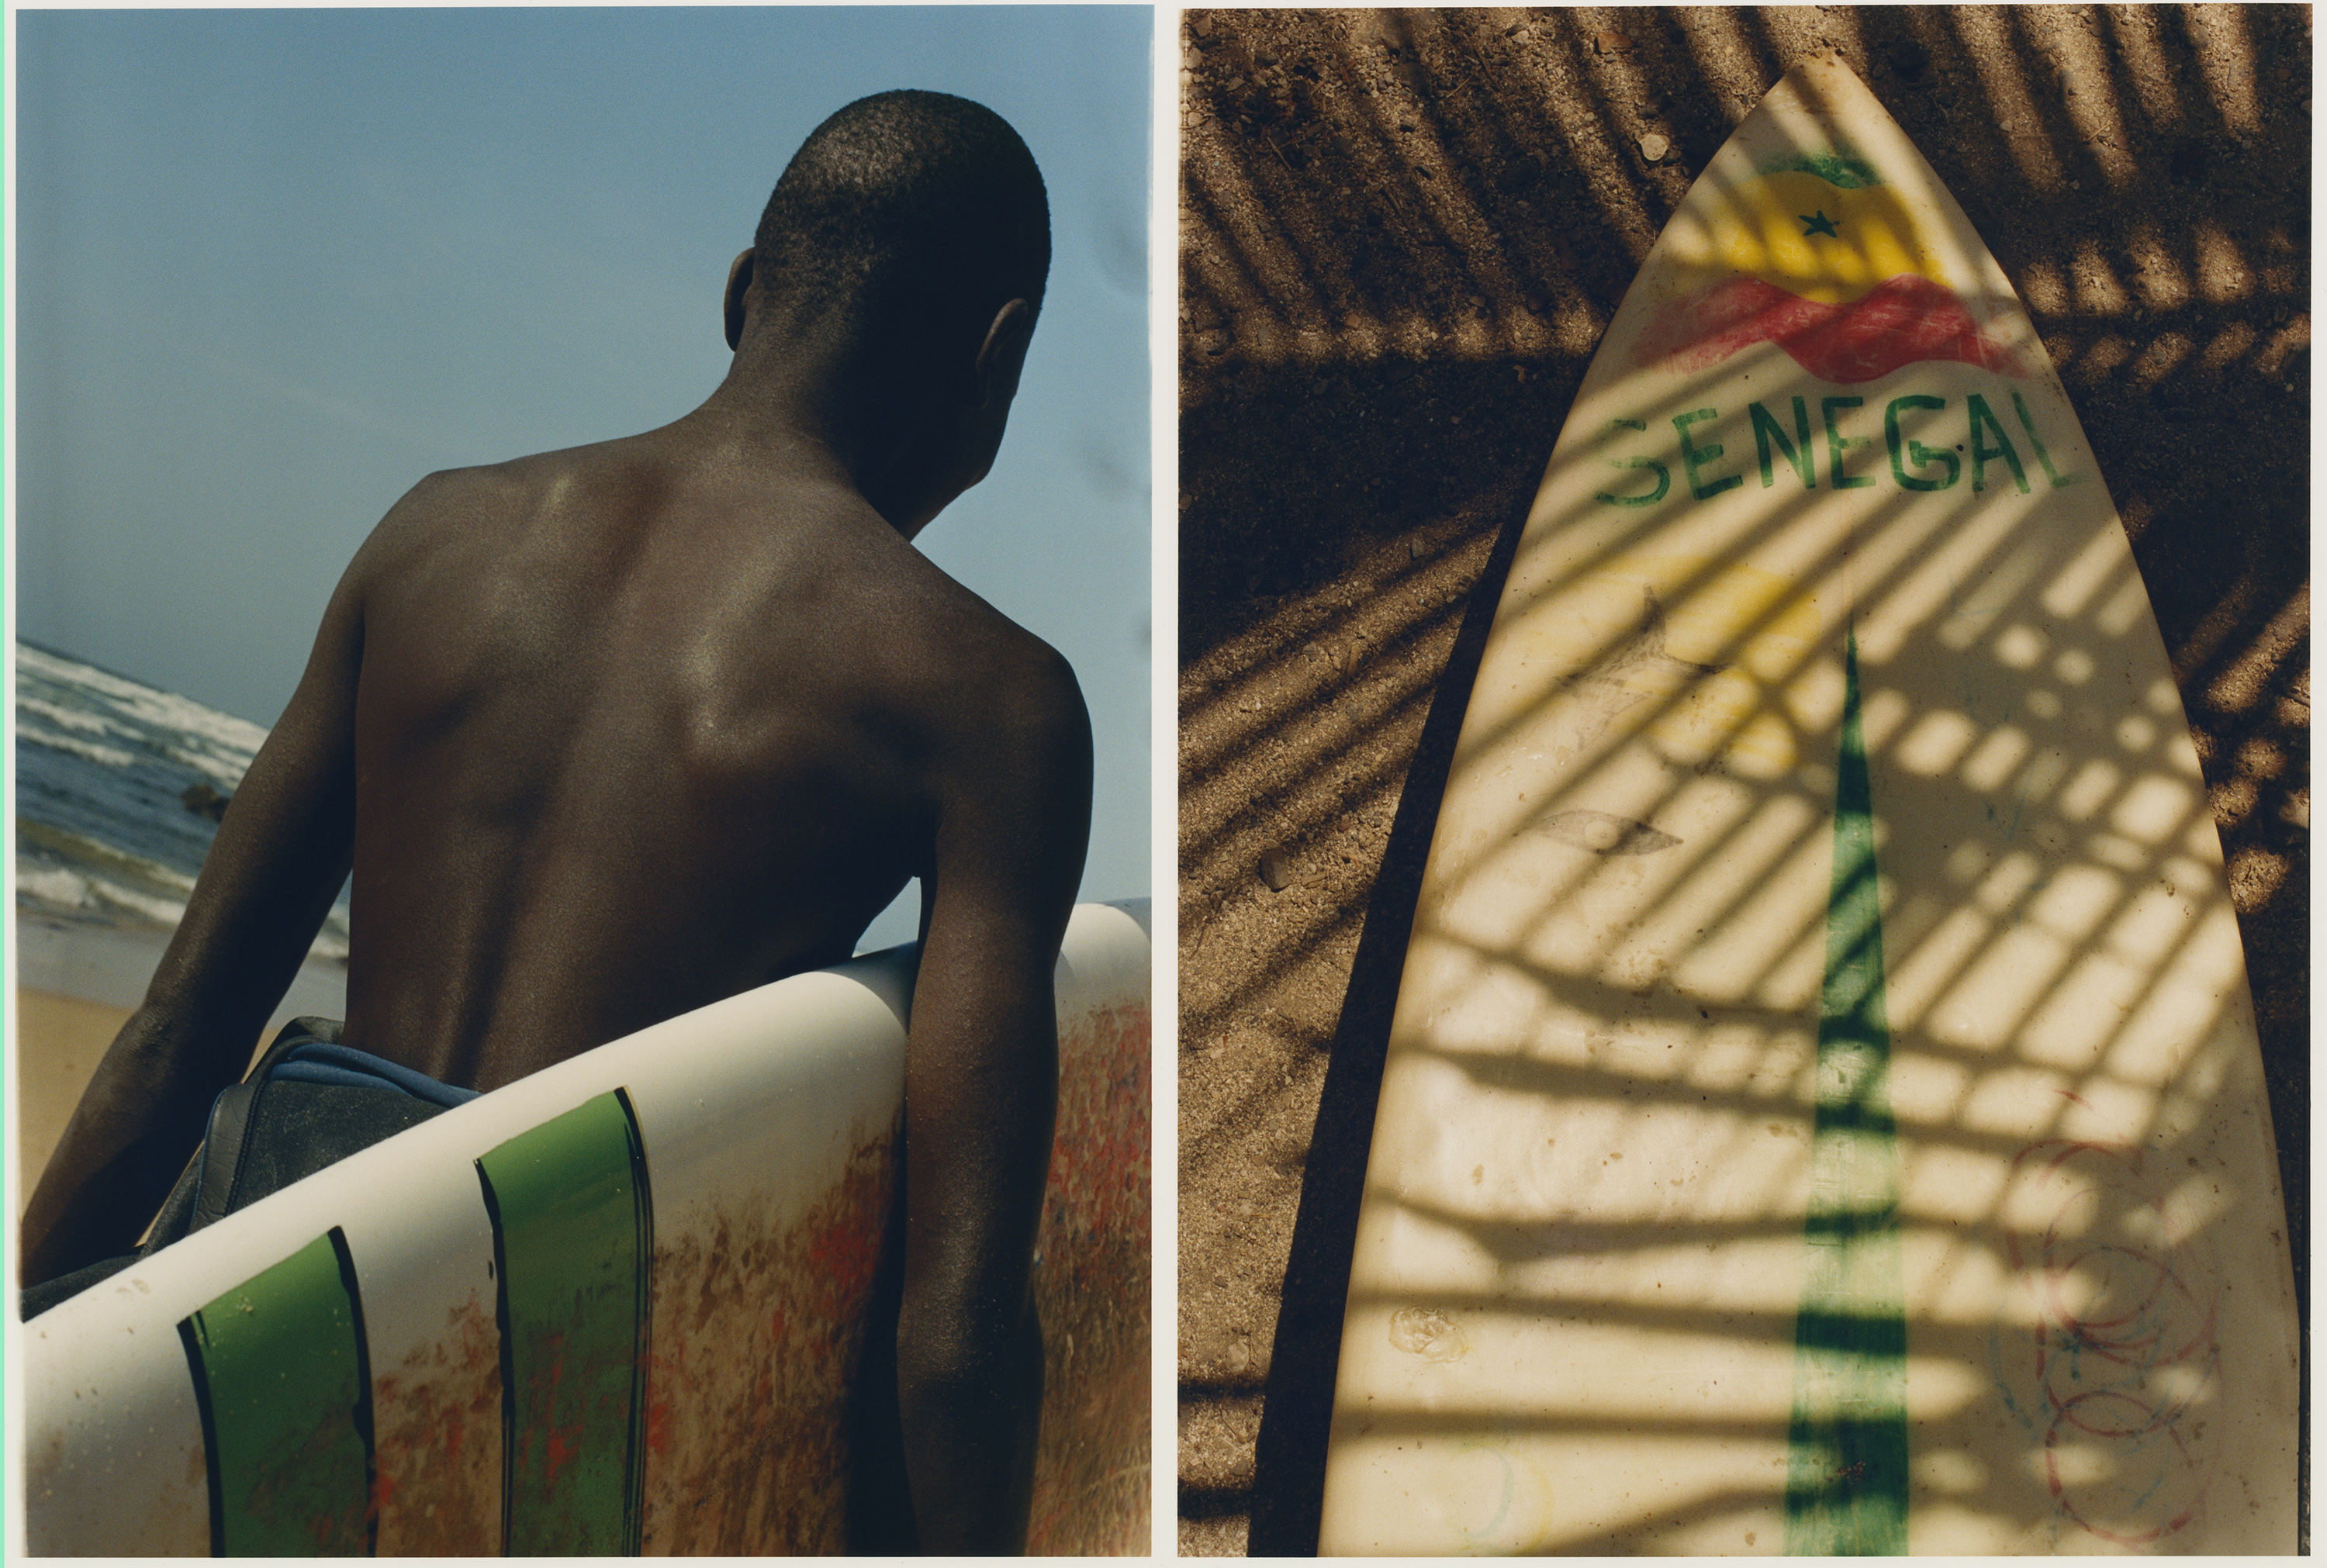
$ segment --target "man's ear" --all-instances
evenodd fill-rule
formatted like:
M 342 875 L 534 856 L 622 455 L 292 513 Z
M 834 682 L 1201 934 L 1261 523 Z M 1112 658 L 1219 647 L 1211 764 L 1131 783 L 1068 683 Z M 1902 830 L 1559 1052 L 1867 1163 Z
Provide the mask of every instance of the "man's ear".
M 990 408 L 998 400 L 1004 407 L 1014 398 L 1035 322 L 1035 311 L 1022 298 L 1008 301 L 995 313 L 978 353 L 975 369 L 977 406 Z
M 745 322 L 745 297 L 754 278 L 754 251 L 747 248 L 736 257 L 731 266 L 724 294 L 724 312 L 725 340 L 731 351 L 739 350 Z

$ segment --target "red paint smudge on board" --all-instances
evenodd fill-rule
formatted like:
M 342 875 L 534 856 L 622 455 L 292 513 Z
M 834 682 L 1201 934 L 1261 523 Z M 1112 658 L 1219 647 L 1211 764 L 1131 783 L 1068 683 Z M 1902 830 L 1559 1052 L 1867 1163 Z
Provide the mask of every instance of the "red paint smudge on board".
M 882 1254 L 900 1149 L 893 1126 L 854 1153 L 844 1172 L 801 1219 L 760 1205 L 740 1204 L 658 1232 L 650 1397 L 677 1409 L 646 1472 L 646 1549 L 658 1554 L 834 1553 L 846 1547 L 842 1503 L 849 1459 L 841 1414 L 862 1353 L 867 1300 Z M 1148 1542 L 1150 1173 L 1149 1011 L 1138 1004 L 1063 1017 L 1057 1143 L 1050 1170 L 1036 1272 L 1049 1362 L 1032 1549 L 1145 1552 Z
M 1036 1286 L 1046 1349 L 1045 1411 L 1028 1540 L 1029 1554 L 1145 1553 L 1148 1543 L 1150 1191 L 1150 1013 L 1143 1004 L 1098 1009 L 1063 1025 L 1058 1127 L 1040 1240 Z
M 667 1398 L 658 1396 L 650 1382 L 647 1405 L 646 1441 L 650 1454 L 659 1456 L 667 1452 L 670 1440 L 670 1406 Z
M 2020 378 L 2027 373 L 2012 350 L 1986 338 L 1954 291 L 1917 274 L 1902 274 L 1883 282 L 1858 301 L 1838 304 L 1804 299 L 1754 277 L 1732 277 L 1673 300 L 1640 340 L 1633 357 L 1643 365 L 1670 359 L 1685 370 L 1705 369 L 1762 341 L 1774 341 L 1810 374 L 1839 385 L 1874 380 L 1909 363 L 1953 360 Z
M 560 1469 L 580 1456 L 582 1450 L 583 1423 L 577 1423 L 566 1428 L 552 1428 L 547 1433 L 544 1487 L 555 1487 Z
M 658 1233 L 651 1395 L 678 1411 L 647 1468 L 645 1543 L 650 1553 L 697 1554 L 832 1554 L 845 1549 L 843 1523 L 847 1458 L 842 1414 L 861 1351 L 866 1310 L 893 1190 L 897 1130 L 892 1125 L 854 1152 L 839 1178 L 800 1218 L 760 1204 L 719 1210 L 701 1222 Z
M 447 1310 L 441 1330 L 397 1358 L 394 1371 L 374 1382 L 377 1483 L 371 1502 L 378 1516 L 378 1549 L 382 1555 L 477 1555 L 499 1552 L 500 1396 L 498 1330 L 481 1294 L 472 1291 L 467 1300 Z

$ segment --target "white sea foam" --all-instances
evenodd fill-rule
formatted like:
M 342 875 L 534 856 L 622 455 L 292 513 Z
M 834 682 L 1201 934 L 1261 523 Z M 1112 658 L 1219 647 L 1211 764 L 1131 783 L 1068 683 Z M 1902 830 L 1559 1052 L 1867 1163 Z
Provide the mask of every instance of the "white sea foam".
M 107 767 L 125 768 L 131 766 L 136 760 L 133 753 L 68 734 L 29 730 L 20 724 L 19 738 L 58 751 L 70 752 Z M 29 702 L 20 701 L 19 713 L 35 705 Z
M 80 863 L 99 866 L 110 864 L 139 879 L 156 884 L 161 891 L 190 897 L 194 885 L 193 876 L 117 845 L 101 844 L 70 829 L 42 822 L 29 829 L 20 824 L 20 861 L 28 841 L 35 849 Z
M 212 758 L 196 753 L 179 746 L 165 744 L 161 749 L 164 755 L 210 776 L 225 793 L 229 795 L 238 789 L 251 760 L 248 753 L 238 760 Z
M 128 870 L 158 884 L 165 891 L 190 897 L 194 887 L 194 879 L 180 872 L 141 856 L 125 854 L 121 858 L 126 862 Z
M 86 909 L 95 907 L 96 901 L 85 878 L 61 867 L 45 866 L 27 869 L 20 867 L 17 882 L 20 898 L 28 897 L 65 909 Z
M 245 766 L 266 736 L 266 728 L 174 694 L 165 692 L 53 655 L 21 641 L 17 646 L 19 670 L 30 669 L 48 679 L 100 694 L 113 702 L 123 714 L 154 726 L 209 741 L 229 754 L 238 753 Z
M 91 733 L 106 733 L 113 727 L 104 716 L 97 714 L 75 711 L 50 700 L 19 692 L 17 703 L 20 726 L 24 714 L 33 714 L 68 729 Z
M 210 824 L 182 811 L 176 798 L 191 773 L 231 795 L 267 733 L 262 726 L 19 642 L 18 654 L 17 899 L 20 910 L 85 932 L 110 927 L 117 933 L 173 928 L 182 918 L 212 832 Z M 348 953 L 347 915 L 341 904 L 328 913 L 309 956 L 343 967 Z
M 19 866 L 18 902 L 51 910 L 116 919 L 100 923 L 120 923 L 118 916 L 129 916 L 129 923 L 173 929 L 185 912 L 185 903 L 130 887 L 107 876 L 51 865 Z
M 228 794 L 236 789 L 266 733 L 264 728 L 187 699 L 69 661 L 20 643 L 17 705 L 21 737 L 115 769 L 131 766 L 140 750 L 157 754 L 201 774 Z M 27 675 L 60 688 L 69 696 L 62 702 L 24 688 Z M 94 706 L 68 705 L 73 696 Z
M 89 889 L 100 902 L 112 905 L 144 919 L 168 929 L 174 929 L 185 913 L 184 902 L 152 896 L 120 885 L 107 878 L 92 876 L 88 879 Z

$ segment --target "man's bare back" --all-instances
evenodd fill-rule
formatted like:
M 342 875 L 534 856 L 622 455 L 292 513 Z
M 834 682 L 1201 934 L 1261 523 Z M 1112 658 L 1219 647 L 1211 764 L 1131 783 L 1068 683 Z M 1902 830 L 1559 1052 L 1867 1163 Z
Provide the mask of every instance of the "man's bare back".
M 994 733 L 1071 706 L 1073 679 L 1058 658 L 933 567 L 839 478 L 778 459 L 713 462 L 720 434 L 683 423 L 646 436 L 430 479 L 391 512 L 349 575 L 347 620 L 360 628 L 354 903 L 378 933 L 351 961 L 346 1042 L 446 1079 L 489 1089 L 614 1037 L 781 975 L 837 961 L 909 879 L 928 873 L 943 786 L 965 751 L 999 746 L 1023 759 L 1033 737 Z
M 23 1279 L 29 1285 L 127 1250 L 200 1138 L 210 1100 L 233 1079 L 352 867 L 347 1044 L 452 1083 L 488 1090 L 622 1035 L 777 977 L 837 961 L 910 878 L 922 879 L 923 943 L 907 1050 L 904 1296 L 897 1339 L 899 1405 L 914 1519 L 929 1549 L 999 1550 L 1023 1539 L 1042 1364 L 1028 1283 L 1056 1100 L 1051 970 L 1080 871 L 1090 811 L 1089 723 L 1064 660 L 930 565 L 910 540 L 992 463 L 1033 327 L 1049 250 L 1039 175 L 1014 135 L 988 112 L 935 94 L 890 94 L 850 107 L 818 130 L 779 186 L 754 248 L 735 260 L 724 305 L 734 368 L 701 409 L 645 435 L 427 478 L 393 509 L 357 555 L 329 604 L 302 683 L 238 792 L 149 994 L 100 1066 L 23 1217 Z

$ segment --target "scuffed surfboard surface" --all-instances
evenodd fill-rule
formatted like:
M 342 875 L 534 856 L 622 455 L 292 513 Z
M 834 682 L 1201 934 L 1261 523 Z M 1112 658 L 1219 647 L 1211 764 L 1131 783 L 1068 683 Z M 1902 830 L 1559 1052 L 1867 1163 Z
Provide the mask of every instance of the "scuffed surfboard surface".
M 910 952 L 780 982 L 593 1051 L 440 1116 L 239 1212 L 33 1321 L 23 1331 L 26 1545 L 38 1554 L 239 1554 L 296 1543 L 396 1555 L 626 1551 L 658 1554 L 833 1554 L 846 1547 L 847 1403 L 860 1363 L 895 1189 Z M 1077 1554 L 1144 1552 L 1148 1542 L 1149 949 L 1143 914 L 1090 905 L 1077 910 L 1058 968 L 1061 1107 L 1036 1281 L 1049 1357 L 1033 1523 L 1035 1550 Z M 307 1380 L 293 1410 L 270 1387 L 265 1322 L 279 1317 L 316 1364 L 368 1375 Z M 277 1462 L 283 1434 L 312 1429 L 314 1464 Z
M 1061 1080 L 1056 1145 L 1040 1240 L 1035 1293 L 1046 1339 L 1045 1403 L 1027 1548 L 1032 1554 L 1148 1554 L 1151 1543 L 1151 1019 L 1145 993 L 1131 1001 L 1122 982 L 1088 967 L 1074 985 L 1075 1012 L 1068 1017 L 1069 988 L 1061 985 Z
M 1435 831 L 1389 1043 L 1347 1310 L 1320 1544 L 1333 1553 L 2291 1552 L 2295 1542 L 2296 1326 L 2276 1168 L 2240 947 L 2202 778 L 2140 576 L 2075 415 L 2012 288 L 1929 166 L 1846 67 L 1814 60 L 1781 80 L 1697 179 L 1618 312 L 1561 434 L 1497 609 Z

